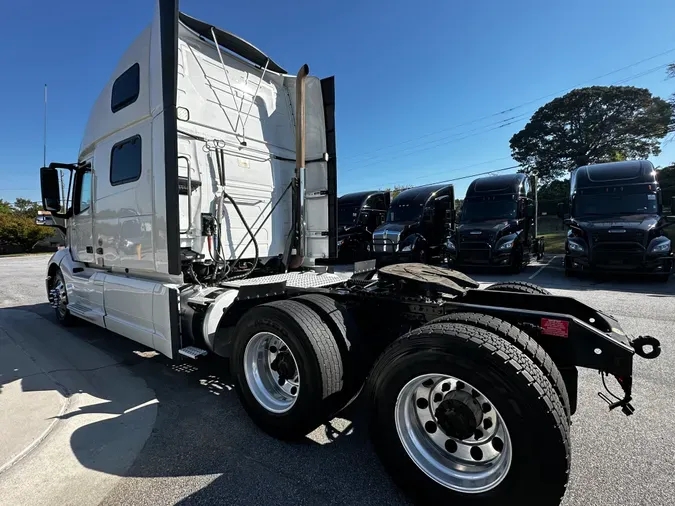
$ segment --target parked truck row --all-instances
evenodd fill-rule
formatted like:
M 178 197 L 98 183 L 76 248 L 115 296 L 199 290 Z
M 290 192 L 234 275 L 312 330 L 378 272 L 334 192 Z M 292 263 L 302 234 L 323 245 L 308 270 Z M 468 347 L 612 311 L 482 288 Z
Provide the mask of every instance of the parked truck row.
M 306 64 L 294 76 L 256 47 L 229 32 L 180 12 L 177 0 L 158 0 L 154 19 L 125 52 L 92 109 L 77 158 L 69 163 L 53 163 L 41 169 L 42 204 L 67 236 L 67 246 L 49 259 L 45 290 L 58 320 L 66 326 L 82 319 L 143 344 L 173 360 L 227 359 L 237 394 L 247 413 L 261 429 L 278 438 L 300 438 L 338 413 L 358 395 L 364 395 L 372 441 L 387 470 L 407 494 L 420 504 L 558 504 L 565 491 L 570 469 L 570 422 L 577 409 L 577 367 L 592 368 L 616 379 L 616 397 L 607 406 L 633 414 L 633 357 L 656 358 L 661 344 L 651 336 L 628 336 L 616 319 L 568 297 L 554 296 L 534 284 L 498 284 L 485 288 L 457 270 L 422 263 L 442 259 L 455 221 L 452 185 L 403 191 L 387 206 L 387 194 L 372 191 L 338 204 L 334 79 L 312 77 Z M 481 258 L 501 264 L 505 250 L 520 263 L 533 254 L 529 190 L 523 178 L 475 184 L 455 239 L 455 260 Z M 337 258 L 337 245 L 364 231 L 373 235 L 371 254 L 404 254 L 417 261 L 376 268 L 374 259 L 355 263 L 351 277 L 334 274 L 324 264 Z M 467 245 L 477 243 L 475 230 L 486 236 L 483 249 Z M 482 211 L 482 204 L 498 203 L 497 213 Z M 70 182 L 63 196 L 60 181 Z M 369 252 L 354 247 L 355 256 Z
M 533 259 L 540 259 L 545 251 L 544 239 L 536 236 L 536 208 L 532 178 L 519 173 L 475 179 L 468 188 L 457 219 L 455 211 L 452 185 L 421 186 L 403 191 L 392 202 L 388 213 L 381 205 L 376 219 L 360 220 L 358 232 L 337 246 L 360 252 L 358 259 L 376 258 L 379 263 L 412 261 L 445 264 L 461 270 L 471 267 L 504 268 L 517 273 Z M 559 203 L 558 214 L 568 228 L 565 244 L 564 266 L 566 275 L 582 272 L 634 272 L 648 274 L 667 282 L 674 268 L 674 256 L 672 244 L 665 229 L 673 224 L 673 218 L 666 215 L 656 171 L 649 161 L 637 160 L 592 165 L 580 167 L 572 172 L 569 201 Z M 361 192 L 340 197 L 340 210 L 343 202 L 349 202 Z M 669 207 L 675 212 L 675 198 Z M 358 205 L 352 213 L 359 216 Z M 366 195 L 384 194 L 372 191 Z

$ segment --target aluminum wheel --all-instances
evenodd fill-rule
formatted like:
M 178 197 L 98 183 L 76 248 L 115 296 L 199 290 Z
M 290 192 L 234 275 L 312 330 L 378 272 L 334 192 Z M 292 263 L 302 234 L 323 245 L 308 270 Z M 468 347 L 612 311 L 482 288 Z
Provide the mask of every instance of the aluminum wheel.
M 408 382 L 399 393 L 395 407 L 395 421 L 398 435 L 408 455 L 423 472 L 438 483 L 452 490 L 464 493 L 482 493 L 494 488 L 505 478 L 511 465 L 512 449 L 507 427 L 492 402 L 473 386 L 463 380 L 443 374 L 426 374 L 417 377 Z
M 56 275 L 55 283 L 51 292 L 52 300 L 52 306 L 58 311 L 60 318 L 65 318 L 67 315 L 67 295 L 65 286 L 62 275 L 60 273 Z
M 267 410 L 274 413 L 283 413 L 291 409 L 296 402 L 300 386 L 300 381 L 297 363 L 295 358 L 285 342 L 275 334 L 268 332 L 261 332 L 254 335 L 247 344 L 244 353 L 244 371 L 247 383 L 253 395 L 260 404 Z

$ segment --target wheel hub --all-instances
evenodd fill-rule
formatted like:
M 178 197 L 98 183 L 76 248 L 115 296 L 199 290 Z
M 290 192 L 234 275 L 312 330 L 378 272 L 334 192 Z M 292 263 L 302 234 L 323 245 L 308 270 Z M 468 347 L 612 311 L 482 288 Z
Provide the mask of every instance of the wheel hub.
M 445 434 L 456 439 L 465 440 L 472 436 L 483 421 L 483 415 L 481 406 L 468 392 L 455 390 L 450 392 L 445 396 L 443 401 L 439 404 L 435 412 L 435 416 L 438 424 Z
M 244 351 L 244 373 L 251 392 L 261 406 L 273 413 L 282 413 L 291 409 L 297 400 L 300 387 L 300 379 L 297 363 L 293 354 L 284 341 L 278 336 L 269 332 L 260 332 L 251 337 Z
M 464 493 L 483 493 L 495 487 L 507 476 L 511 463 L 511 440 L 505 423 L 491 400 L 474 386 L 464 380 L 445 374 L 428 373 L 412 378 L 399 392 L 394 412 L 397 433 L 406 452 L 421 471 L 446 488 Z
M 271 364 L 271 369 L 277 372 L 281 381 L 292 379 L 296 376 L 297 372 L 294 359 L 286 350 L 278 354 Z

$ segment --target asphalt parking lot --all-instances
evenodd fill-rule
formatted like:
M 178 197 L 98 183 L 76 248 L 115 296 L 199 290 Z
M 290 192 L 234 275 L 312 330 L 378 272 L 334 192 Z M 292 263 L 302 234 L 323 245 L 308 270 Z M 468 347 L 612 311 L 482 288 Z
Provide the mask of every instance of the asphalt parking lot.
M 226 362 L 214 360 L 176 365 L 133 342 L 85 323 L 67 330 L 59 328 L 45 299 L 44 278 L 48 256 L 0 258 L 0 451 L 0 504 L 19 504 L 11 498 L 21 499 L 23 504 L 103 504 L 107 505 L 220 504 L 335 505 L 408 504 L 379 465 L 368 440 L 358 402 L 339 418 L 309 435 L 305 441 L 294 443 L 278 442 L 259 431 L 247 418 L 232 389 Z M 602 388 L 597 372 L 580 371 L 579 407 L 572 426 L 572 471 L 564 506 L 671 505 L 675 494 L 675 381 L 674 377 L 675 279 L 667 283 L 638 279 L 564 278 L 558 258 L 552 257 L 514 277 L 478 272 L 473 277 L 485 283 L 517 278 L 539 284 L 560 295 L 571 296 L 617 317 L 628 333 L 652 335 L 662 340 L 663 352 L 656 361 L 635 360 L 634 415 L 628 418 L 618 412 L 609 412 L 596 393 Z M 23 419 L 22 407 L 31 406 L 32 423 Z M 2 352 L 16 348 L 15 356 Z

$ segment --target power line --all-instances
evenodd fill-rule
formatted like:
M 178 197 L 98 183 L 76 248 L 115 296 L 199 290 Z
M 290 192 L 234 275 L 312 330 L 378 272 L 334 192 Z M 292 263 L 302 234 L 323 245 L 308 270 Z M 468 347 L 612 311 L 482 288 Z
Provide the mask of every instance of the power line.
M 379 160 L 344 171 L 343 172 L 349 172 L 358 168 L 360 169 L 380 164 L 392 158 L 403 158 L 413 154 L 428 150 L 479 135 L 498 129 L 520 121 L 516 119 L 507 123 L 501 123 L 511 118 L 495 122 L 498 126 L 484 130 L 483 129 L 491 125 L 484 125 L 468 132 L 477 132 L 472 134 L 457 138 L 453 138 L 446 142 L 441 142 L 426 148 L 416 149 L 421 146 L 414 146 L 405 149 L 401 152 L 390 157 L 386 157 Z M 668 64 L 662 64 L 657 66 L 620 80 L 613 83 L 615 85 L 624 83 L 642 77 L 660 70 L 668 66 Z M 642 61 L 643 62 L 657 57 L 675 50 L 673 49 Z M 615 73 L 635 65 L 634 64 L 612 72 Z M 430 141 L 431 143 L 439 141 L 445 138 Z M 413 148 L 413 151 L 407 153 L 405 152 Z M 518 116 L 528 115 L 527 112 Z M 428 175 L 415 178 L 420 179 Z M 535 109 L 531 109 L 530 112 L 534 112 Z M 428 142 L 422 144 L 425 145 L 430 143 Z M 600 77 L 611 74 L 609 73 Z
M 623 71 L 630 68 L 665 55 L 674 52 L 675 48 L 672 48 L 665 51 L 595 77 L 576 84 L 574 86 L 562 89 L 512 107 L 449 127 L 431 132 L 423 135 L 378 148 L 370 151 L 361 153 L 344 158 L 343 161 L 358 159 L 363 156 L 382 151 L 391 147 L 395 147 L 451 130 L 497 116 L 505 114 L 550 97 L 555 96 L 583 85 Z M 643 76 L 656 71 L 667 66 L 667 63 L 639 74 L 621 80 L 614 84 L 620 84 Z
M 518 118 L 486 129 L 482 127 L 458 134 L 460 136 L 452 136 L 434 140 L 432 146 L 423 145 L 413 146 L 403 151 L 381 159 L 372 161 L 354 168 L 345 170 L 343 172 L 350 172 L 357 169 L 363 169 L 371 166 L 380 164 L 390 159 L 396 158 L 397 159 L 403 158 L 425 151 L 457 142 L 503 128 L 519 122 L 523 118 Z
M 425 186 L 432 185 L 449 182 L 457 181 L 465 179 L 472 178 L 483 175 L 488 175 L 499 172 L 503 172 L 509 170 L 517 169 L 523 167 L 519 164 L 511 166 L 492 170 L 479 173 L 476 173 L 459 177 L 427 183 L 426 182 Z

